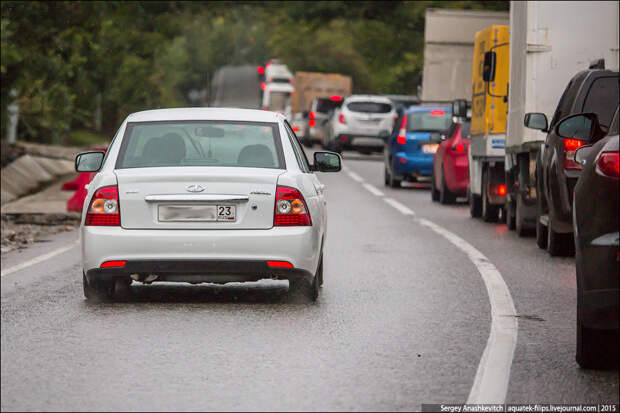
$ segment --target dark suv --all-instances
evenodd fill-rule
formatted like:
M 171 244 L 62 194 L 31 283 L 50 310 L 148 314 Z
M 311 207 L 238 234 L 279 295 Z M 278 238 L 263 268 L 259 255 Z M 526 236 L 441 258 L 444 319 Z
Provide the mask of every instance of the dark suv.
M 575 151 L 581 146 L 595 143 L 583 139 L 565 138 L 558 135 L 555 127 L 563 119 L 571 115 L 581 113 L 595 113 L 598 117 L 602 129 L 606 131 L 611 123 L 619 99 L 619 77 L 617 71 L 595 69 L 581 71 L 571 79 L 561 97 L 550 124 L 543 113 L 527 113 L 524 122 L 526 127 L 543 131 L 548 133 L 545 142 L 541 147 L 536 164 L 537 215 L 536 226 L 537 245 L 541 248 L 546 248 L 552 256 L 574 254 L 572 215 L 572 201 L 574 188 L 581 172 L 581 165 L 574 160 Z

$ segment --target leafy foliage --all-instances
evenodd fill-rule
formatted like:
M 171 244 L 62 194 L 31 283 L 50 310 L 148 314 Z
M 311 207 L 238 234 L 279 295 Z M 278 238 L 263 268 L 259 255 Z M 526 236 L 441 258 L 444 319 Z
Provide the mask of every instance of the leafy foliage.
M 128 113 L 151 108 L 187 106 L 204 104 L 206 99 L 191 97 L 198 91 L 207 91 L 215 70 L 222 65 L 261 64 L 271 57 L 278 57 L 294 70 L 336 72 L 353 76 L 355 92 L 415 94 L 423 63 L 424 14 L 427 7 L 508 10 L 508 2 L 474 1 L 370 1 L 353 3 L 340 1 L 292 2 L 24 2 L 3 1 L 1 5 L 1 104 L 3 137 L 10 90 L 17 89 L 20 106 L 20 139 L 66 143 L 74 129 L 98 131 L 110 136 Z

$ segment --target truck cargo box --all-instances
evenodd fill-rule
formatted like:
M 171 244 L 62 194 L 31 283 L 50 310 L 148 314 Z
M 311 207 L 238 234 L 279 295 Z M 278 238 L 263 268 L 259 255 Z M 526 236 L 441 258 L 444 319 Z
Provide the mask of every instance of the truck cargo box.
M 309 111 L 312 102 L 315 97 L 329 97 L 335 95 L 346 97 L 351 94 L 352 86 L 352 82 L 351 77 L 333 73 L 305 72 L 296 72 L 294 81 L 295 91 L 292 97 L 292 109 L 293 113 Z

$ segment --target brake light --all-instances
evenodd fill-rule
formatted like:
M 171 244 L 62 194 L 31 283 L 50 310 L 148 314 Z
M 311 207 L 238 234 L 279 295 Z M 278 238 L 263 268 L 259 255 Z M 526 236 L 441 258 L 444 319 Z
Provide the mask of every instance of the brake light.
M 118 261 L 107 261 L 101 264 L 100 268 L 113 268 L 124 267 L 126 263 L 126 261 L 124 260 L 120 260 Z
M 502 184 L 498 186 L 497 190 L 497 194 L 501 196 L 505 196 L 507 191 L 506 185 Z
M 463 144 L 459 143 L 452 147 L 452 150 L 456 152 L 464 152 L 466 148 L 465 147 Z
M 268 108 L 267 107 L 263 107 L 263 109 L 264 111 L 268 111 Z
M 315 120 L 311 119 L 309 122 L 309 127 L 315 127 L 316 123 Z
M 273 63 L 269 62 L 267 63 L 266 63 L 265 67 L 267 68 L 268 67 Z
M 295 132 L 298 132 L 299 130 L 300 129 L 296 126 L 292 126 L 292 130 Z
M 276 190 L 276 196 L 274 212 L 274 226 L 311 226 L 312 222 L 310 214 L 308 210 L 304 199 L 300 192 L 295 188 L 284 186 L 278 186 Z
M 401 122 L 401 126 L 397 138 L 397 143 L 405 145 L 406 141 L 406 123 L 407 119 L 405 115 L 404 115 Z
M 258 66 L 257 69 L 257 71 L 259 75 L 263 75 L 265 72 L 265 68 L 261 66 Z
M 335 96 L 331 96 L 330 99 L 331 101 L 338 102 L 343 100 L 342 96 L 341 96 L 333 95 Z
M 262 89 L 260 90 L 265 90 L 266 85 L 265 82 L 261 82 L 260 88 Z
M 609 177 L 620 178 L 620 165 L 619 152 L 603 152 L 599 157 L 597 163 L 597 172 Z
M 272 268 L 294 268 L 293 264 L 289 263 L 291 262 L 283 261 L 267 261 L 267 265 Z
M 309 114 L 309 118 L 311 119 L 315 119 L 316 117 L 316 115 L 314 111 L 311 111 Z
M 342 113 L 340 113 L 338 119 L 339 123 L 344 124 L 346 124 L 346 120 L 344 114 Z
M 581 170 L 582 168 L 580 164 L 575 161 L 575 151 L 583 145 L 583 141 L 575 139 L 564 139 L 564 154 L 563 169 Z
M 431 112 L 430 110 L 430 115 L 433 116 L 444 116 L 445 114 L 444 110 L 432 110 Z
M 117 186 L 106 186 L 98 189 L 93 196 L 88 208 L 85 221 L 85 225 L 94 226 L 120 226 L 120 215 L 118 195 L 118 190 Z

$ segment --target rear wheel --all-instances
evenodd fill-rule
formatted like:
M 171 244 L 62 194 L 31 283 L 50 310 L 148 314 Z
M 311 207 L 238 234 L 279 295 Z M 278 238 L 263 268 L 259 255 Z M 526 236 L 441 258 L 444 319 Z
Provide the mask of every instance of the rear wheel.
M 453 204 L 456 200 L 456 196 L 448 189 L 447 184 L 445 178 L 445 174 L 442 174 L 441 187 L 439 198 L 440 203 L 445 205 L 446 204 Z
M 468 187 L 467 192 L 467 196 L 470 209 L 470 215 L 472 218 L 476 218 L 481 216 L 481 201 L 480 196 L 477 195 L 472 193 L 470 189 Z
M 516 224 L 515 210 L 516 208 L 513 204 L 513 202 L 509 202 L 507 201 L 505 206 L 506 216 L 506 223 L 509 230 L 515 230 Z
M 523 212 L 526 207 L 523 200 L 523 195 L 519 194 L 517 196 L 515 220 L 515 227 L 518 237 L 524 237 L 532 234 L 532 229 L 526 225 L 524 216 Z
M 439 200 L 439 192 L 436 188 L 437 184 L 436 185 L 434 169 L 433 167 L 431 178 L 431 197 L 432 201 L 436 201 L 435 202 Z
M 402 180 L 395 178 L 393 173 L 390 173 L 389 176 L 389 186 L 393 188 L 400 188 Z
M 499 207 L 495 205 L 490 204 L 488 197 L 488 171 L 485 170 L 483 173 L 482 190 L 482 210 L 481 214 L 484 221 L 487 222 L 497 222 L 499 217 Z
M 568 233 L 568 234 L 559 233 L 553 230 L 551 218 L 551 213 L 549 219 L 547 230 L 547 249 L 548 253 L 552 256 L 570 256 L 574 255 L 574 243 L 572 234 Z
M 390 181 L 389 180 L 389 174 L 387 166 L 385 166 L 384 169 L 384 184 L 385 186 L 389 186 Z

